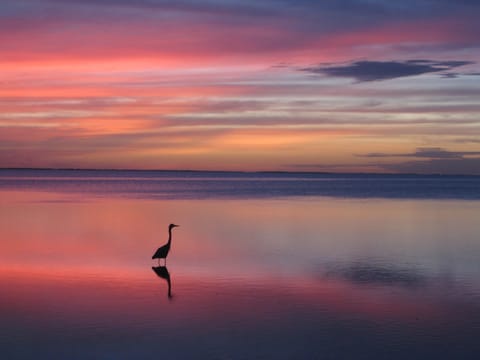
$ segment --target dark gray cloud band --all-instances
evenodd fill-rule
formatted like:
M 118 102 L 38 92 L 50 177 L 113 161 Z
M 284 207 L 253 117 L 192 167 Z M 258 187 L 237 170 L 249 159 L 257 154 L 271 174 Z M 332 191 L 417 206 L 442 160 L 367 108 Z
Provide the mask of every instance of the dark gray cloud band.
M 442 148 L 436 147 L 427 147 L 423 148 L 417 148 L 414 152 L 410 153 L 372 153 L 356 155 L 362 157 L 376 158 L 385 157 L 408 157 L 419 158 L 442 159 L 460 159 L 465 157 L 463 156 L 480 156 L 480 151 L 449 151 Z
M 398 164 L 387 164 L 381 166 L 384 170 L 400 173 L 431 174 L 460 175 L 480 175 L 480 158 L 462 158 L 440 159 L 429 159 L 403 162 Z M 478 179 L 476 182 L 471 184 L 471 187 L 478 190 Z
M 457 74 L 451 70 L 461 66 L 473 64 L 469 61 L 436 61 L 420 59 L 400 61 L 358 61 L 346 64 L 338 65 L 321 65 L 302 68 L 300 70 L 308 73 L 324 75 L 331 77 L 351 78 L 360 82 L 384 80 L 413 76 L 431 73 L 444 72 L 448 74 L 448 77 L 453 77 Z
M 451 151 L 436 147 L 426 148 L 417 148 L 413 153 L 370 153 L 356 156 L 371 158 L 391 158 L 400 157 L 413 159 L 406 162 L 385 164 L 377 164 L 382 168 L 388 171 L 404 173 L 433 174 L 465 174 L 480 175 L 480 151 Z

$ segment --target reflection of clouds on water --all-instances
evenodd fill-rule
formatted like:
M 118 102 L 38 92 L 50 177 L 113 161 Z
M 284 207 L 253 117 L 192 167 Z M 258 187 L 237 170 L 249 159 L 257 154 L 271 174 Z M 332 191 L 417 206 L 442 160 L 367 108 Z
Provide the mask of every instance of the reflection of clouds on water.
M 340 278 L 356 284 L 388 286 L 395 286 L 409 288 L 418 288 L 427 286 L 428 280 L 426 276 L 416 269 L 396 266 L 397 265 L 373 264 L 362 262 L 356 262 L 345 266 L 339 265 L 328 266 L 322 270 L 322 275 L 328 278 Z

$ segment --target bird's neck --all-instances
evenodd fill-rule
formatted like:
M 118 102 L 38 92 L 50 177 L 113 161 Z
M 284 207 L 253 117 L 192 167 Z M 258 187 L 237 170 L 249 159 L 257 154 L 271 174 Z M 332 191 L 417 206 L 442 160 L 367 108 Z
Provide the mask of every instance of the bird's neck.
M 167 244 L 169 244 L 170 246 L 172 235 L 172 229 L 169 229 L 169 235 Z

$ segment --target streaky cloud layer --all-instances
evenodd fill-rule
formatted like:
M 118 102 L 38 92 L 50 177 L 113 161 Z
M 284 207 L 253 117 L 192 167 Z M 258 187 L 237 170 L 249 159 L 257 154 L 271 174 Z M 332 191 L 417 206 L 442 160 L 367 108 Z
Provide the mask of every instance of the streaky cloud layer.
M 480 70 L 479 7 L 476 1 L 405 1 L 401 3 L 382 1 L 350 0 L 338 2 L 273 0 L 265 2 L 226 0 L 197 1 L 53 0 L 8 0 L 0 3 L 0 65 L 2 69 L 2 84 L 0 88 L 0 167 L 55 167 L 252 170 L 293 170 L 469 173 L 480 174 L 478 163 L 480 128 L 478 97 L 480 92 L 477 76 Z

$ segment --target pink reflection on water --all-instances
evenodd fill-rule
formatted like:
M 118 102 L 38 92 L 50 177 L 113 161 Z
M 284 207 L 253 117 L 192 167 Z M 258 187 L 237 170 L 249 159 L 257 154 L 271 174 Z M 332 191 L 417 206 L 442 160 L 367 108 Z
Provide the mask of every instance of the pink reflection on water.
M 440 323 L 458 313 L 437 286 L 416 289 L 355 283 L 346 279 L 318 277 L 313 268 L 338 258 L 347 263 L 358 258 L 382 257 L 399 261 L 422 259 L 427 270 L 434 273 L 447 254 L 450 268 L 460 273 L 474 262 L 478 249 L 471 250 L 476 227 L 475 210 L 479 205 L 466 202 L 450 202 L 448 209 L 430 201 L 350 201 L 319 198 L 314 201 L 295 199 L 257 200 L 222 200 L 180 201 L 98 197 L 74 194 L 2 191 L 0 213 L 0 252 L 2 289 L 8 289 L 8 297 L 2 297 L 1 310 L 11 309 L 21 316 L 28 313 L 35 319 L 58 318 L 71 323 L 140 324 L 147 326 L 163 319 L 176 323 L 201 323 L 208 320 L 254 322 L 264 317 L 279 318 L 279 314 L 328 314 L 338 317 L 358 317 L 367 321 L 386 321 Z M 166 302 L 166 284 L 151 271 L 153 251 L 167 240 L 167 225 L 172 222 L 182 225 L 173 232 L 173 243 L 169 261 L 174 299 L 171 305 Z M 450 243 L 453 232 L 458 237 L 454 244 Z M 457 298 L 452 303 L 461 304 Z
M 29 191 L 2 191 L 0 199 L 0 261 L 13 264 L 80 265 L 140 265 L 150 258 L 155 249 L 167 241 L 167 224 L 174 222 L 181 225 L 174 233 L 172 248 L 169 259 L 183 265 L 196 267 L 203 271 L 207 268 L 221 266 L 234 271 L 247 268 L 268 267 L 287 272 L 303 270 L 305 264 L 340 259 L 384 258 L 402 262 L 421 262 L 434 271 L 446 267 L 463 271 L 477 268 L 479 250 L 476 241 L 479 230 L 476 215 L 480 209 L 479 202 L 432 201 L 346 200 L 319 198 L 314 200 L 296 199 L 252 200 L 160 200 L 100 197 L 69 193 L 53 193 Z
M 146 269 L 111 269 L 73 268 L 55 269 L 41 268 L 3 267 L 0 271 L 0 277 L 3 289 L 8 289 L 8 295 L 2 297 L 0 307 L 5 316 L 15 315 L 35 322 L 52 320 L 85 326 L 89 324 L 101 324 L 114 327 L 135 324 L 145 326 L 175 324 L 201 325 L 205 322 L 230 322 L 234 320 L 244 323 L 256 323 L 295 313 L 309 314 L 314 317 L 325 312 L 330 317 L 342 318 L 355 317 L 366 321 L 387 322 L 396 321 L 407 323 L 421 320 L 426 326 L 437 326 L 455 315 L 449 305 L 435 299 L 432 295 L 405 291 L 392 292 L 383 288 L 357 286 L 345 281 L 333 280 L 319 281 L 305 278 L 259 277 L 255 279 L 237 279 L 207 278 L 192 274 L 172 274 L 174 301 L 169 303 L 166 298 L 166 285 Z

